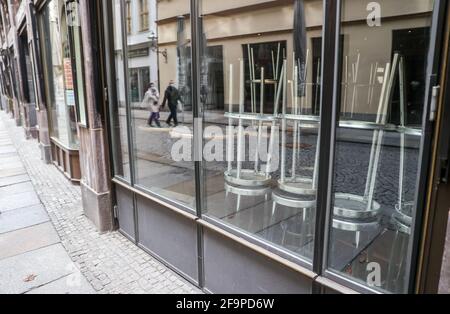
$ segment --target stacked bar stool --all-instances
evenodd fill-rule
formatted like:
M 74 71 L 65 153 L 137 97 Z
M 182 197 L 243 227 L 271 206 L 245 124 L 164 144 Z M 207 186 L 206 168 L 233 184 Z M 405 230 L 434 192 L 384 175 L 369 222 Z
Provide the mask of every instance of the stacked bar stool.
M 282 138 L 281 149 L 281 173 L 277 188 L 272 194 L 273 205 L 272 216 L 274 220 L 278 208 L 281 206 L 302 211 L 302 216 L 297 216 L 294 230 L 285 222 L 281 222 L 282 232 L 282 245 L 285 246 L 287 241 L 287 237 L 298 239 L 303 245 L 307 243 L 313 232 L 313 224 L 308 223 L 309 216 L 314 210 L 316 205 L 317 185 L 317 177 L 318 155 L 316 152 L 315 157 L 312 177 L 301 176 L 298 166 L 298 158 L 302 149 L 301 142 L 301 129 L 307 127 L 319 129 L 319 118 L 311 116 L 302 116 L 303 100 L 300 107 L 298 100 L 298 88 L 299 66 L 293 65 L 293 78 L 291 82 L 291 94 L 293 103 L 291 113 L 287 114 L 287 103 L 288 95 L 287 88 L 288 84 L 286 66 L 285 60 L 283 75 L 283 100 L 281 120 L 281 134 Z M 287 170 L 288 161 L 287 142 L 288 123 L 293 124 L 293 134 L 292 161 L 292 167 L 290 171 Z M 317 143 L 317 151 L 319 148 L 319 143 Z
M 246 113 L 244 108 L 245 96 L 244 92 L 245 88 L 244 67 L 244 61 L 240 60 L 240 81 L 239 112 L 235 113 L 232 108 L 231 101 L 233 98 L 233 68 L 231 64 L 230 68 L 230 105 L 229 112 L 224 115 L 229 119 L 228 149 L 228 170 L 224 173 L 225 183 L 225 189 L 227 196 L 231 193 L 237 196 L 236 212 L 241 209 L 241 202 L 243 197 L 256 197 L 265 196 L 267 201 L 269 199 L 272 182 L 269 167 L 265 167 L 260 165 L 259 144 L 254 157 L 254 168 L 244 168 L 245 156 L 245 145 L 244 122 L 251 122 L 253 125 L 257 123 L 258 144 L 262 141 L 263 123 L 276 123 L 276 115 L 264 115 L 264 96 L 266 80 L 264 67 L 261 70 L 261 79 L 259 80 L 261 85 L 260 109 L 259 113 Z M 234 132 L 232 129 L 233 121 L 238 121 L 237 148 L 237 159 L 236 165 L 235 169 L 232 162 L 234 149 Z M 270 141 L 272 144 L 273 140 L 271 137 Z
M 391 222 L 395 233 L 390 258 L 391 262 L 388 269 L 387 279 L 389 288 L 398 291 L 400 291 L 405 288 L 406 280 L 406 275 L 402 280 L 401 275 L 405 275 L 408 246 L 412 230 L 413 216 L 415 205 L 414 201 L 406 201 L 404 180 L 406 172 L 405 170 L 406 148 L 406 135 L 421 136 L 421 132 L 407 127 L 406 114 L 406 100 L 404 58 L 401 57 L 399 63 L 400 113 L 400 162 L 399 179 L 398 202 L 395 207 L 395 210 L 392 216 Z
M 334 229 L 355 233 L 355 245 L 358 250 L 360 243 L 361 232 L 376 230 L 380 227 L 380 223 L 381 205 L 374 200 L 375 190 L 380 162 L 383 140 L 387 121 L 389 105 L 392 98 L 394 84 L 397 70 L 401 61 L 399 54 L 395 54 L 391 71 L 391 64 L 387 62 L 386 66 L 376 121 L 375 125 L 364 125 L 360 123 L 359 127 L 369 129 L 373 128 L 374 130 L 372 145 L 369 162 L 368 172 L 364 196 L 342 193 L 335 194 L 333 225 Z

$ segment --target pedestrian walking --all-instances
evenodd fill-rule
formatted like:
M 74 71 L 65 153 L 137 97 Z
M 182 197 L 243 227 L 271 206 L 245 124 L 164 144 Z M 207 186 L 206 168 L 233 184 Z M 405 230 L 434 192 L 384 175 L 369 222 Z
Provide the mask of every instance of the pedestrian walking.
M 161 127 L 160 120 L 159 122 L 160 116 L 160 103 L 159 105 L 160 94 L 154 83 L 150 83 L 149 87 L 144 97 L 143 104 L 144 107 L 149 108 L 150 112 L 150 116 L 148 122 L 149 127 L 154 127 L 153 123 L 154 121 L 157 127 Z
M 162 107 L 164 108 L 167 102 L 170 112 L 170 113 L 169 117 L 166 122 L 169 126 L 172 126 L 171 122 L 174 121 L 174 125 L 178 127 L 178 121 L 177 112 L 179 103 L 181 103 L 181 98 L 179 90 L 176 88 L 175 83 L 173 80 L 171 80 L 165 92 L 164 99 L 162 103 Z

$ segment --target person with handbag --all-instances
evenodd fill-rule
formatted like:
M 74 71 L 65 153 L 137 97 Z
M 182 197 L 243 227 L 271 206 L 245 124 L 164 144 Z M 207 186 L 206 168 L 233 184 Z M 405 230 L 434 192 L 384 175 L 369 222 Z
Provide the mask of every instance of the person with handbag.
M 164 108 L 167 102 L 170 112 L 170 113 L 169 117 L 166 122 L 169 126 L 172 126 L 172 119 L 174 122 L 175 127 L 178 126 L 178 111 L 177 113 L 179 103 L 182 103 L 180 93 L 178 89 L 176 88 L 175 83 L 173 80 L 171 80 L 165 92 L 164 99 L 162 103 L 162 108 Z
M 150 83 L 149 87 L 146 93 L 145 94 L 143 102 L 143 106 L 149 108 L 150 112 L 150 116 L 148 122 L 149 127 L 153 127 L 153 122 L 155 122 L 157 127 L 161 128 L 160 120 L 159 122 L 160 116 L 160 106 L 159 104 L 160 94 L 154 83 Z

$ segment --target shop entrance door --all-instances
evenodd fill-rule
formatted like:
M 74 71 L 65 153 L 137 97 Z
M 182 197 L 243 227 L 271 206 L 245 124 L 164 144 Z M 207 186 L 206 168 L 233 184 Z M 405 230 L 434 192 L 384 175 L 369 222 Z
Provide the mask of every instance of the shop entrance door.
M 419 242 L 422 230 L 430 162 L 432 139 L 434 135 L 434 123 L 438 92 L 440 61 L 440 37 L 446 1 L 383 1 L 379 2 L 343 0 L 337 10 L 339 28 L 335 38 L 343 37 L 343 44 L 335 43 L 337 58 L 333 119 L 334 127 L 330 131 L 332 164 L 330 169 L 323 167 L 321 171 L 330 171 L 331 194 L 327 202 L 326 234 L 324 260 L 324 275 L 359 291 L 364 290 L 399 293 L 414 292 Z M 405 7 L 411 7 L 415 14 L 405 14 Z M 324 110 L 329 110 L 324 102 Z

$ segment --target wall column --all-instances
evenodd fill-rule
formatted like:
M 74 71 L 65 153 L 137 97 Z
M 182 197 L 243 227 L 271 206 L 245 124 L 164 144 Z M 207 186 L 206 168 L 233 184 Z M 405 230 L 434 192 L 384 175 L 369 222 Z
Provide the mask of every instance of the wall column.
M 33 62 L 36 81 L 37 122 L 38 126 L 38 138 L 41 151 L 41 157 L 44 162 L 48 164 L 52 162 L 50 137 L 48 117 L 44 81 L 44 75 L 39 42 L 39 32 L 37 24 L 37 18 L 38 18 L 35 5 L 36 0 L 29 0 L 29 3 L 27 12 L 30 16 L 29 30 L 29 40 L 31 44 Z
M 88 121 L 88 127 L 79 126 L 80 142 L 80 157 L 82 176 L 81 184 L 83 204 L 86 216 L 94 223 L 100 232 L 112 231 L 115 226 L 113 217 L 109 149 L 107 138 L 106 120 L 103 95 L 104 85 L 102 81 L 101 50 L 101 45 L 98 11 L 98 1 L 80 0 L 79 5 L 83 44 L 85 75 L 85 86 Z

